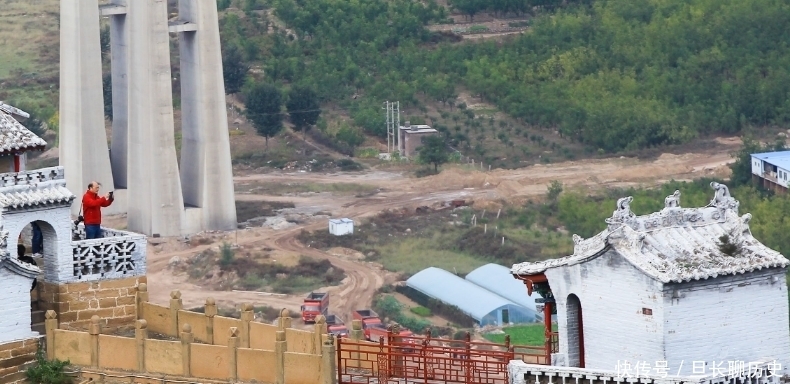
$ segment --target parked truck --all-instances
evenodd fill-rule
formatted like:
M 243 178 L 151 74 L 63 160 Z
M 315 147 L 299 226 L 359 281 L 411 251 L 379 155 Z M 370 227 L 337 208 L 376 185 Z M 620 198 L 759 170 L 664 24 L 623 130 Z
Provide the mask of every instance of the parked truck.
M 362 321 L 362 327 L 364 331 L 365 338 L 370 341 L 378 342 L 380 338 L 386 336 L 387 332 L 387 328 L 382 322 L 378 315 L 372 310 L 367 309 L 365 310 L 357 310 L 353 312 L 353 319 Z M 412 332 L 408 330 L 404 330 L 399 333 L 400 336 L 413 336 Z
M 344 323 L 340 318 L 335 315 L 327 315 L 326 318 L 327 328 L 328 332 L 333 334 L 335 337 L 342 338 L 347 338 L 349 334 L 348 330 Z
M 329 298 L 328 293 L 310 292 L 304 300 L 302 307 L 301 305 L 302 319 L 305 322 L 315 322 L 315 318 L 319 315 L 327 316 L 329 305 Z

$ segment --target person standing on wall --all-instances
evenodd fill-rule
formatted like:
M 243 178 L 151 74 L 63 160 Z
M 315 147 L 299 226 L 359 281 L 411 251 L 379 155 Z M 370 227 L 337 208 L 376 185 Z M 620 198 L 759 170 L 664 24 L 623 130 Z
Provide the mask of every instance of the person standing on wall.
M 88 189 L 84 195 L 82 200 L 82 204 L 84 211 L 84 219 L 86 239 L 94 239 L 102 237 L 101 230 L 101 208 L 110 206 L 114 200 L 113 192 L 109 192 L 106 196 L 98 196 L 101 185 L 97 181 L 93 181 L 88 185 Z

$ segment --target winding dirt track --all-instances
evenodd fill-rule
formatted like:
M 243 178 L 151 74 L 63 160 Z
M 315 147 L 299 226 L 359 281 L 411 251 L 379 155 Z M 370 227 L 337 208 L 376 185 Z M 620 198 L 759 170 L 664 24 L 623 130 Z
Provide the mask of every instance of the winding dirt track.
M 727 176 L 726 164 L 732 161 L 728 153 L 737 148 L 740 143 L 738 139 L 723 139 L 718 146 L 703 153 L 680 155 L 663 155 L 657 160 L 645 162 L 634 159 L 613 159 L 560 163 L 514 170 L 474 171 L 462 168 L 449 168 L 437 176 L 417 179 L 399 173 L 380 171 L 323 174 L 307 173 L 280 173 L 245 175 L 234 178 L 237 185 L 256 182 L 311 183 L 357 183 L 377 186 L 381 192 L 369 197 L 334 196 L 328 193 L 294 196 L 271 196 L 256 194 L 237 194 L 237 200 L 291 201 L 299 208 L 330 211 L 333 215 L 361 219 L 391 208 L 409 208 L 457 199 L 473 200 L 477 203 L 502 200 L 519 201 L 544 195 L 548 184 L 557 179 L 570 188 L 592 189 L 606 187 L 649 186 L 672 179 L 690 179 L 705 176 Z M 281 255 L 304 255 L 329 261 L 346 272 L 347 277 L 339 286 L 322 289 L 330 293 L 330 312 L 348 320 L 352 310 L 369 307 L 374 293 L 382 285 L 395 279 L 393 274 L 382 270 L 381 266 L 349 256 L 332 254 L 302 245 L 296 238 L 301 230 L 326 229 L 326 220 L 313 220 L 306 224 L 277 231 L 270 228 L 257 228 L 214 235 L 212 244 L 190 247 L 174 239 L 156 239 L 163 244 L 148 243 L 148 277 L 151 302 L 167 303 L 171 290 L 180 289 L 186 307 L 201 306 L 207 297 L 214 297 L 220 305 L 234 305 L 246 302 L 298 311 L 303 295 L 279 296 L 248 292 L 210 290 L 187 282 L 183 274 L 174 274 L 167 264 L 176 256 L 183 260 L 225 241 L 244 247 L 266 247 Z M 122 225 L 122 219 L 116 218 L 115 224 Z

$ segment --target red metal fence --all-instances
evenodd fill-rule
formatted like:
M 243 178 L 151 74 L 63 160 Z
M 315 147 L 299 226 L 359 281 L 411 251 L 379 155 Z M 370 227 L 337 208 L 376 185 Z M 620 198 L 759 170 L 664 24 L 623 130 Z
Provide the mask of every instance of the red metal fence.
M 370 384 L 399 383 L 408 378 L 410 382 L 437 383 L 453 383 L 508 384 L 507 364 L 512 360 L 519 359 L 536 364 L 550 364 L 550 352 L 544 347 L 523 347 L 510 345 L 508 336 L 504 344 L 471 341 L 468 332 L 464 341 L 432 338 L 429 332 L 424 336 L 399 336 L 389 331 L 386 338 L 382 338 L 376 343 L 346 339 L 338 339 L 337 353 L 339 384 Z

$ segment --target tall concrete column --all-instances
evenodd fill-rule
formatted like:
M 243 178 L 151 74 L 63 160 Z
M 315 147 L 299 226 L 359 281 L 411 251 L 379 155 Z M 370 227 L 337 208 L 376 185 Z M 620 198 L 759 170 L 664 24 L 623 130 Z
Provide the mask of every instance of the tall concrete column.
M 59 162 L 66 170 L 67 188 L 78 197 L 72 206 L 72 211 L 75 215 L 80 207 L 81 197 L 90 181 L 97 180 L 105 186 L 103 191 L 112 190 L 113 184 L 108 145 L 104 121 L 99 15 L 98 0 L 61 0 L 60 29 L 60 122 L 59 143 L 60 149 Z M 104 213 L 112 213 L 117 207 L 106 208 Z
M 112 81 L 112 106 L 113 114 L 111 144 L 111 162 L 114 181 L 116 189 L 127 189 L 128 125 L 128 44 L 129 35 L 127 29 L 126 12 L 110 15 L 111 59 Z M 112 0 L 112 4 L 126 7 L 126 0 Z
M 129 87 L 127 192 L 128 196 L 128 229 L 150 235 L 158 234 L 162 236 L 180 235 L 184 216 L 184 208 L 175 149 L 171 75 L 170 66 L 169 35 L 167 19 L 167 2 L 163 0 L 134 0 L 127 3 L 127 20 L 129 36 L 129 50 L 128 83 Z
M 179 0 L 179 18 L 184 25 L 191 25 L 180 32 L 180 54 L 182 130 L 181 173 L 184 201 L 188 208 L 199 207 L 203 230 L 228 230 L 236 227 L 236 215 L 223 72 L 216 0 Z

